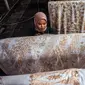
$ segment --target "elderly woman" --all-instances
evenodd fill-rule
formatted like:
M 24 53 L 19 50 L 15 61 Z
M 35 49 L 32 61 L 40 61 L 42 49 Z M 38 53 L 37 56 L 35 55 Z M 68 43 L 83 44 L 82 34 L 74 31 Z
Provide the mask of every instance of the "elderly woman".
M 53 33 L 53 29 L 48 27 L 47 26 L 47 19 L 46 15 L 42 12 L 38 12 L 34 15 L 34 19 L 35 31 L 34 35 L 39 35 L 44 34 L 47 33 L 45 34 L 49 33 Z

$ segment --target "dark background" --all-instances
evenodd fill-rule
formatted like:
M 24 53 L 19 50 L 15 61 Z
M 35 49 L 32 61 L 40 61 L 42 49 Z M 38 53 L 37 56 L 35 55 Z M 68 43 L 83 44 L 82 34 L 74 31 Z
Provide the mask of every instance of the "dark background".
M 0 39 L 2 39 L 12 37 L 18 37 L 25 36 L 29 36 L 33 35 L 34 25 L 33 21 L 33 17 L 36 12 L 40 11 L 44 12 L 47 16 L 48 20 L 48 26 L 50 26 L 49 21 L 48 6 L 48 1 L 50 0 L 7 0 L 8 3 L 9 9 L 7 8 L 7 4 L 5 4 L 5 2 L 6 0 L 0 0 Z
M 36 12 L 40 11 L 44 12 L 47 16 L 48 20 L 48 26 L 50 25 L 49 22 L 48 6 L 48 0 L 4 0 L 0 0 L 0 39 L 3 39 L 13 37 L 29 36 L 33 35 L 34 26 L 33 19 L 35 17 L 33 17 Z M 6 75 L 0 68 L 0 76 L 1 76 L 5 75 L 6 77 Z M 7 5 L 5 2 L 6 1 L 8 2 L 8 6 Z M 8 7 L 9 6 L 9 9 Z

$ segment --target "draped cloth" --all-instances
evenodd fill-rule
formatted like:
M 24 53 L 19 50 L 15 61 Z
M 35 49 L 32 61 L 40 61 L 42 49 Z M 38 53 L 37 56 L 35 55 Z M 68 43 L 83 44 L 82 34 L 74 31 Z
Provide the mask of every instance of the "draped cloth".
M 6 76 L 0 77 L 0 84 L 3 85 L 85 85 L 85 69 L 64 69 L 66 70 L 61 70 L 48 72 L 44 72 L 32 74 L 17 75 L 13 76 Z
M 76 68 L 85 68 L 85 63 L 84 65 L 85 59 L 85 34 L 83 33 L 79 34 L 66 34 L 58 35 L 48 34 L 37 36 L 18 37 L 14 38 L 9 38 L 0 40 L 0 67 L 6 74 L 10 75 L 30 73 L 42 72 L 51 71 L 59 70 L 63 69 Z
M 50 21 L 51 28 L 55 28 L 53 29 L 56 30 L 56 33 L 61 34 L 76 33 L 82 33 L 80 32 L 84 33 L 85 31 L 85 0 L 75 0 L 77 1 L 73 0 L 72 1 L 70 0 L 65 1 L 67 0 L 63 1 L 49 1 L 48 4 L 48 9 Z

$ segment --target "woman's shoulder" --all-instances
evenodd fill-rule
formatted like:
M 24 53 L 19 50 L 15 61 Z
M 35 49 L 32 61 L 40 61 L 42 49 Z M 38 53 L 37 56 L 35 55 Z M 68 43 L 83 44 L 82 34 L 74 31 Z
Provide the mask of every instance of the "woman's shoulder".
M 54 33 L 54 29 L 50 27 L 47 27 L 47 28 L 49 31 L 49 33 Z

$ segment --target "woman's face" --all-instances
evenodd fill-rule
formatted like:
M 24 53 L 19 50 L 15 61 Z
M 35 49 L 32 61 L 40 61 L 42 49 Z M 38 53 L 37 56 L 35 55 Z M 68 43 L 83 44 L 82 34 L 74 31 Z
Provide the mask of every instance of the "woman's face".
M 47 21 L 43 19 L 39 21 L 38 21 L 37 25 L 36 23 L 37 28 L 40 32 L 44 32 L 46 30 L 47 26 Z

